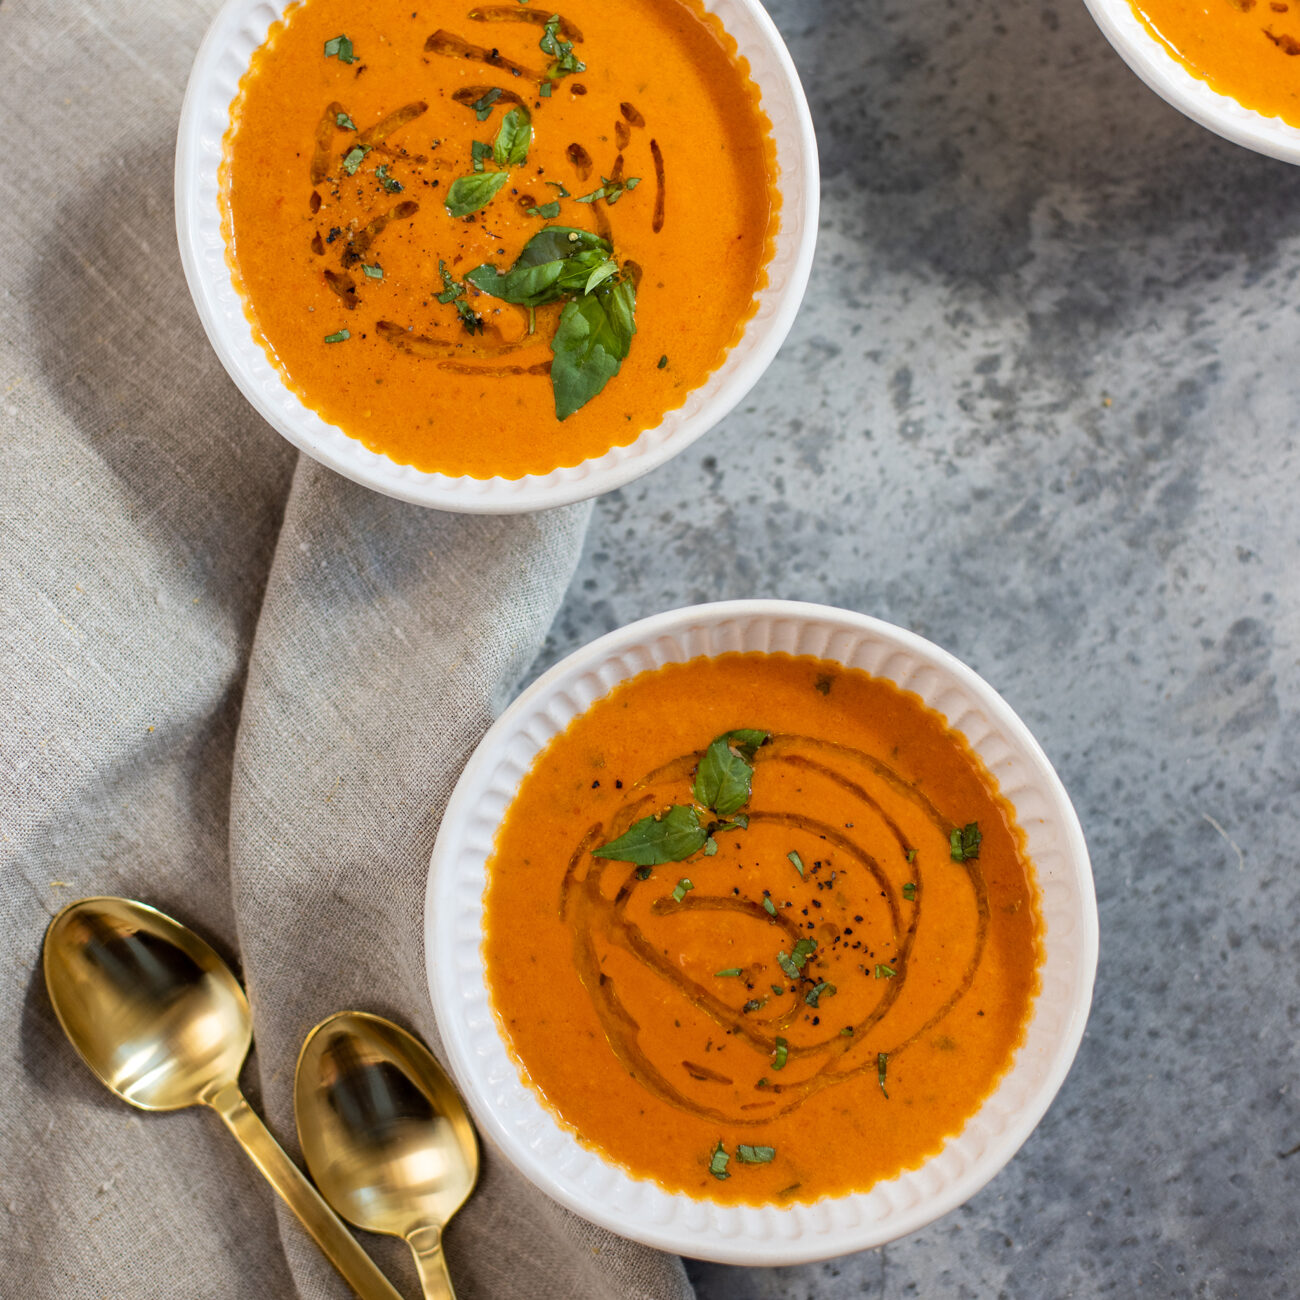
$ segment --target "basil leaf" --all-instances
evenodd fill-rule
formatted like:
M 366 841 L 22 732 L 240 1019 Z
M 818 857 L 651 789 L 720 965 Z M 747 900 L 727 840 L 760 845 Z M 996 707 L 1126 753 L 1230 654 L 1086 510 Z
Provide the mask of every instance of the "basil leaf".
M 593 856 L 602 859 L 624 861 L 641 866 L 651 866 L 685 860 L 702 847 L 707 837 L 694 808 L 675 805 L 659 816 L 652 816 L 638 821 L 621 837 L 594 850 Z
M 878 1062 L 878 1081 L 880 1089 L 885 1098 L 889 1100 L 889 1095 L 886 1089 L 886 1080 L 888 1061 L 888 1053 L 878 1053 L 877 1064 Z
M 821 981 L 805 994 L 805 1001 L 810 1007 L 817 1008 L 822 997 L 833 996 L 837 991 L 835 984 Z
M 607 259 L 593 270 L 585 283 L 583 292 L 588 294 L 608 279 L 617 274 L 618 268 L 617 263 L 612 259 Z
M 672 893 L 672 901 L 679 902 L 683 901 L 687 892 L 695 888 L 694 883 L 688 878 L 682 878 L 678 882 Z
M 693 789 L 694 796 L 698 802 L 724 816 L 734 813 L 746 803 L 751 793 L 752 771 L 750 763 L 757 749 L 768 737 L 768 732 L 753 730 L 738 730 L 719 736 L 710 744 L 698 767 Z
M 355 145 L 345 156 L 342 164 L 346 173 L 350 176 L 355 174 L 371 147 L 367 145 Z
M 485 142 L 476 140 L 471 142 L 472 167 L 475 173 L 480 173 L 484 171 L 484 165 L 487 160 L 493 158 L 493 148 Z
M 350 333 L 347 329 L 343 329 L 335 333 L 325 336 L 324 343 L 331 344 L 347 341 L 350 337 Z
M 446 210 L 452 217 L 463 217 L 478 211 L 485 207 L 509 179 L 509 172 L 486 172 L 458 178 L 452 183 L 445 201 Z
M 915 901 L 916 895 L 916 885 L 912 882 L 908 882 L 903 885 L 902 893 L 905 900 L 910 901 Z
M 805 869 L 801 858 L 797 851 L 790 851 L 786 856 L 794 866 L 801 878 L 805 878 Z
M 555 357 L 551 372 L 557 419 L 562 421 L 600 393 L 612 377 L 617 374 L 628 352 L 634 332 L 635 290 L 628 281 L 608 282 L 593 293 L 571 301 L 564 307 L 552 348 Z
M 482 292 L 517 305 L 537 307 L 580 293 L 594 270 L 610 257 L 611 249 L 607 242 L 591 232 L 560 226 L 550 226 L 531 237 L 511 269 L 502 275 L 491 263 L 484 263 L 467 274 L 466 279 Z
M 788 1045 L 786 1039 L 779 1036 L 775 1038 L 775 1047 L 773 1064 L 772 1069 L 777 1070 L 784 1068 L 786 1064 L 788 1055 Z
M 477 120 L 481 122 L 487 119 L 491 112 L 492 106 L 501 96 L 503 92 L 500 88 L 493 87 L 489 90 L 479 99 L 470 105 L 476 116 Z
M 769 1163 L 774 1159 L 776 1153 L 774 1148 L 766 1146 L 753 1146 L 742 1144 L 737 1147 L 737 1155 L 741 1162 L 754 1164 Z
M 526 209 L 526 214 L 543 218 L 549 220 L 559 216 L 561 209 L 560 203 L 558 199 L 540 206 L 536 206 Z
M 493 146 L 493 155 L 498 165 L 504 168 L 521 164 L 526 161 L 533 134 L 530 115 L 522 105 L 511 108 L 504 116 Z
M 770 896 L 764 896 L 762 903 L 763 908 L 767 911 L 770 916 L 776 917 L 776 908 Z
M 340 111 L 336 113 L 336 125 L 341 129 L 356 131 L 357 129 L 354 122 L 348 114 L 344 111 Z
M 950 833 L 950 855 L 952 860 L 958 862 L 979 858 L 982 835 L 976 822 L 972 822 L 961 828 L 954 828 Z
M 710 1173 L 721 1181 L 730 1177 L 727 1168 L 730 1158 L 720 1139 L 712 1154 L 709 1167 Z
M 403 191 L 404 185 L 388 174 L 388 164 L 381 164 L 376 169 L 375 175 L 387 193 L 398 193 Z
M 801 971 L 801 964 L 796 963 L 789 954 L 782 950 L 778 954 L 777 960 L 781 968 L 787 976 L 793 979 L 799 978 Z
M 742 975 L 742 968 L 729 968 L 715 972 L 715 977 L 734 977 Z
M 355 61 L 354 47 L 350 39 L 345 35 L 341 35 L 324 42 L 324 57 L 337 57 L 341 63 L 350 64 Z

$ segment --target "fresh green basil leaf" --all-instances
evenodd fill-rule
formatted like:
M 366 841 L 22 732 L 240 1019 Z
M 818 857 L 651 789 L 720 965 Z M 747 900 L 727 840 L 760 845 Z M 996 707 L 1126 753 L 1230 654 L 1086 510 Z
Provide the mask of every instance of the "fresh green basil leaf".
M 637 822 L 621 837 L 594 850 L 593 856 L 602 859 L 624 861 L 641 866 L 652 866 L 684 860 L 702 848 L 707 837 L 694 808 L 674 805 L 661 815 L 648 817 Z
M 623 359 L 627 356 L 634 332 L 635 290 L 628 281 L 606 283 L 594 292 L 565 304 L 552 346 L 554 357 L 551 374 L 557 419 L 564 420 L 601 392 L 610 379 L 618 373 Z
M 584 286 L 583 292 L 589 294 L 595 289 L 618 272 L 618 264 L 612 259 L 607 259 L 592 271 Z
M 324 54 L 325 58 L 336 57 L 342 63 L 351 64 L 356 58 L 351 40 L 345 35 L 341 35 L 324 42 Z
M 484 171 L 485 162 L 494 157 L 492 146 L 483 141 L 475 140 L 471 142 L 472 165 L 474 173 L 480 173 Z
M 355 123 L 345 111 L 340 111 L 335 114 L 336 125 L 341 129 L 353 131 L 357 130 Z
M 549 220 L 559 216 L 561 209 L 561 205 L 558 199 L 539 206 L 527 208 L 525 214 Z
M 491 113 L 492 106 L 501 96 L 503 92 L 500 88 L 494 87 L 486 92 L 481 98 L 469 105 L 475 113 L 478 121 L 485 121 Z
M 453 218 L 466 216 L 483 209 L 507 182 L 509 178 L 509 172 L 486 172 L 458 178 L 452 183 L 445 201 L 446 210 Z
M 467 280 L 482 292 L 518 305 L 537 307 L 580 293 L 592 272 L 610 256 L 611 250 L 607 242 L 591 232 L 560 226 L 549 226 L 531 238 L 510 270 L 501 275 L 491 263 L 482 264 L 466 275 Z
M 758 1164 L 763 1163 L 770 1163 L 774 1158 L 776 1153 L 774 1148 L 767 1146 L 755 1146 L 740 1144 L 737 1148 L 737 1156 L 742 1163 Z
M 961 828 L 954 828 L 950 834 L 950 856 L 953 861 L 960 862 L 978 858 L 983 837 L 977 822 L 972 822 Z
M 786 1064 L 788 1055 L 788 1047 L 787 1040 L 783 1037 L 779 1036 L 775 1038 L 775 1049 L 772 1069 L 777 1070 L 784 1068 Z
M 348 151 L 343 160 L 343 167 L 346 173 L 350 176 L 354 175 L 372 146 L 358 144 Z
M 727 1168 L 730 1158 L 720 1139 L 711 1156 L 709 1170 L 712 1175 L 720 1180 L 724 1180 L 730 1177 Z
M 381 164 L 376 169 L 375 175 L 382 185 L 386 192 L 393 193 L 402 192 L 404 188 L 403 184 L 388 174 L 388 164 Z
M 505 114 L 493 145 L 493 154 L 498 165 L 504 168 L 523 164 L 526 160 L 533 136 L 530 114 L 524 106 L 514 106 Z
M 767 738 L 768 733 L 754 730 L 737 730 L 718 737 L 710 744 L 698 766 L 693 789 L 695 799 L 704 806 L 712 809 L 722 816 L 728 816 L 742 807 L 750 798 L 753 770 L 750 763 L 757 749 Z

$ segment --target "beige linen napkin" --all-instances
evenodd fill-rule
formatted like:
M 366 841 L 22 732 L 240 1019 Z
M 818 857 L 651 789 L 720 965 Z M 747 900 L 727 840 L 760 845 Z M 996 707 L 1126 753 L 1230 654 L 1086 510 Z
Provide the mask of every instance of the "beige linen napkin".
M 97 892 L 139 896 L 181 917 L 242 963 L 254 1009 L 257 1050 L 243 1080 L 276 1134 L 296 1155 L 291 1102 L 293 1060 L 308 1028 L 328 1012 L 353 1006 L 390 1014 L 437 1044 L 423 973 L 421 918 L 425 871 L 442 808 L 462 763 L 537 651 L 576 562 L 588 514 L 584 508 L 507 521 L 446 516 L 380 498 L 298 458 L 246 405 L 211 354 L 185 292 L 172 232 L 171 155 L 184 78 L 213 5 L 167 0 L 145 4 L 7 0 L 0 9 L 0 108 L 8 146 L 0 186 L 0 800 L 0 1026 L 0 1291 L 22 1297 L 337 1297 L 346 1290 L 210 1113 L 138 1114 L 110 1096 L 80 1064 L 56 1027 L 39 972 L 43 926 L 63 902 Z M 556 1208 L 488 1150 L 481 1188 L 446 1240 L 461 1297 L 687 1297 L 681 1263 L 609 1237 Z M 364 1241 L 409 1295 L 415 1282 L 400 1244 L 368 1237 Z

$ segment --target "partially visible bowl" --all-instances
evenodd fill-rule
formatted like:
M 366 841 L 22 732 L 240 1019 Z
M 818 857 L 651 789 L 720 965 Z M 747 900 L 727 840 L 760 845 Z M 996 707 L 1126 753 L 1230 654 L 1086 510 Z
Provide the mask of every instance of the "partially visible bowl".
M 231 105 L 253 54 L 288 6 L 283 0 L 225 0 L 196 54 L 181 113 L 176 153 L 175 200 L 178 240 L 188 285 L 208 337 L 228 373 L 255 408 L 279 433 L 313 458 L 357 482 L 399 499 L 452 511 L 491 514 L 525 512 L 567 504 L 615 489 L 662 464 L 719 423 L 745 396 L 770 365 L 794 321 L 808 281 L 818 226 L 819 184 L 816 142 L 809 110 L 794 66 L 780 35 L 759 0 L 702 0 L 737 42 L 772 125 L 781 198 L 780 224 L 755 312 L 721 366 L 683 404 L 632 443 L 575 465 L 517 479 L 454 477 L 399 464 L 326 422 L 291 390 L 254 337 L 242 301 L 231 280 L 221 228 L 218 175 Z
M 1103 34 L 1132 70 L 1158 95 L 1192 120 L 1224 138 L 1265 155 L 1292 163 L 1300 163 L 1300 129 L 1276 117 L 1270 117 L 1242 105 L 1237 100 L 1216 90 L 1189 71 L 1143 23 L 1128 0 L 1084 0 Z
M 580 648 L 523 692 L 486 734 L 467 766 L 448 805 L 433 854 L 426 897 L 425 950 L 431 996 L 451 1067 L 481 1128 L 521 1172 L 562 1205 L 618 1234 L 664 1250 L 733 1264 L 788 1265 L 875 1247 L 915 1230 L 966 1201 L 1001 1169 L 1035 1128 L 1066 1076 L 1087 1022 L 1098 951 L 1096 904 L 1086 845 L 1069 799 L 1046 757 L 1018 717 L 987 683 L 949 654 L 919 636 L 869 617 L 829 607 L 782 601 L 739 601 L 681 609 L 636 623 Z M 1041 982 L 1023 1043 L 1006 1075 L 961 1132 L 919 1167 L 856 1194 L 786 1208 L 719 1204 L 671 1193 L 608 1162 L 562 1127 L 521 1078 L 502 1037 L 488 996 L 482 951 L 485 872 L 498 827 L 533 759 L 571 720 L 625 679 L 668 663 L 737 651 L 810 655 L 867 671 L 914 692 L 964 734 L 1015 808 L 1036 872 L 1044 930 Z

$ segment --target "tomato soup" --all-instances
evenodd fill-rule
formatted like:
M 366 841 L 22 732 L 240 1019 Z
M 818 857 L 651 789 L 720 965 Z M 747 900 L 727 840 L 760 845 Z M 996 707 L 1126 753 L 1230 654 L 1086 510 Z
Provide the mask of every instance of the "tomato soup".
M 778 222 L 774 146 L 747 66 L 718 20 L 693 0 L 569 0 L 562 13 L 518 1 L 473 7 L 459 0 L 305 0 L 289 9 L 254 56 L 231 110 L 220 188 L 229 264 L 256 336 L 291 388 L 322 417 L 397 462 L 454 475 L 518 477 L 570 466 L 632 441 L 678 406 L 719 366 L 754 310 Z
M 582 714 L 537 757 L 507 812 L 487 872 L 484 955 L 494 1011 L 522 1075 L 577 1138 L 639 1177 L 715 1202 L 787 1203 L 858 1191 L 920 1163 L 961 1130 L 1009 1066 L 1027 1024 L 1039 978 L 1041 923 L 1033 871 L 1012 809 L 966 741 L 912 693 L 825 660 L 734 653 L 660 668 L 625 682 Z
M 1217 91 L 1262 114 L 1280 117 L 1292 125 L 1300 126 L 1300 16 L 1300 0 L 1132 0 L 1136 14 L 1169 51 L 1193 73 Z

